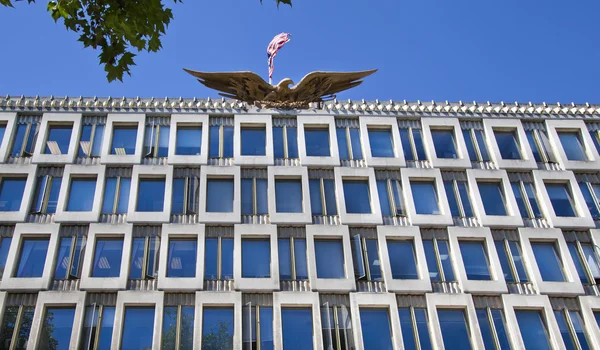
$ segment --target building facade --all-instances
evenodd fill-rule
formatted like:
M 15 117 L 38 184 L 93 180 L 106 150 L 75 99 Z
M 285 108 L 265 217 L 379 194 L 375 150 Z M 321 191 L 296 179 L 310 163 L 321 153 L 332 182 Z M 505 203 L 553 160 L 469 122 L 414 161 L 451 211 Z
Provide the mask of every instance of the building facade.
M 395 349 L 600 349 L 600 229 L 600 107 L 588 105 L 479 104 L 333 101 L 302 111 L 263 110 L 236 101 L 185 99 L 71 99 L 8 97 L 0 100 L 0 349 Z

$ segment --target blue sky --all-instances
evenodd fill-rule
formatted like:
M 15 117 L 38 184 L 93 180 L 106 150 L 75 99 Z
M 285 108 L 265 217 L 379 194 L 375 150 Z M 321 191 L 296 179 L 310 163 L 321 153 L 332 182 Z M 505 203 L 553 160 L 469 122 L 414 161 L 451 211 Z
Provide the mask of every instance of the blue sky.
M 600 23 L 597 18 L 600 8 L 599 0 L 561 1 L 514 0 L 494 1 L 459 0 L 393 0 L 377 1 L 355 0 L 295 0 L 293 8 L 283 5 L 278 10 L 272 0 L 265 0 L 262 6 L 258 0 L 188 0 L 174 6 L 174 19 L 163 40 L 163 49 L 160 53 L 139 55 L 131 77 L 126 76 L 123 82 L 107 83 L 102 66 L 98 66 L 97 51 L 84 49 L 74 33 L 66 31 L 62 23 L 55 24 L 46 11 L 46 2 L 39 0 L 37 4 L 27 5 L 25 1 L 18 2 L 15 9 L 0 7 L 0 33 L 4 33 L 0 50 L 0 95 L 19 95 L 165 97 L 215 97 L 217 93 L 203 87 L 183 71 L 182 67 L 207 71 L 252 70 L 266 78 L 266 46 L 274 35 L 285 30 L 294 36 L 276 57 L 275 82 L 287 76 L 297 82 L 308 72 L 316 70 L 348 71 L 378 68 L 378 72 L 367 79 L 362 86 L 338 95 L 340 99 L 418 100 L 555 102 L 600 103 Z

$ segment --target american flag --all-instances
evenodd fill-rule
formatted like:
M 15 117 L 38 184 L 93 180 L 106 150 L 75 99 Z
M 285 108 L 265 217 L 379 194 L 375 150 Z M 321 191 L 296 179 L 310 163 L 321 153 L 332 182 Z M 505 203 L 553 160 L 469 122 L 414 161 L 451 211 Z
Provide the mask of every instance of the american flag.
M 268 62 L 269 72 L 269 79 L 271 80 L 274 70 L 274 59 L 277 54 L 278 50 L 282 48 L 284 44 L 290 41 L 291 34 L 283 32 L 275 36 L 272 40 L 268 46 L 267 51 Z

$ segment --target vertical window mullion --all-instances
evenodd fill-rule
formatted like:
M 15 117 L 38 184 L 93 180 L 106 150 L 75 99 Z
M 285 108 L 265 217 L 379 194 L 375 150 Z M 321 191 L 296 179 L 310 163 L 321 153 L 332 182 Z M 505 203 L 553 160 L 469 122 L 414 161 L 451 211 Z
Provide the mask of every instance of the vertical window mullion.
M 295 250 L 294 237 L 290 237 L 290 256 L 291 264 L 292 280 L 296 280 L 297 279 L 296 277 L 295 254 Z
M 118 211 L 118 206 L 120 190 L 121 178 L 121 176 L 117 176 L 116 181 L 114 198 L 113 199 L 113 203 L 112 214 L 116 214 Z
M 579 340 L 570 316 L 569 311 L 568 309 L 563 309 L 561 311 L 568 327 L 571 338 L 577 349 L 578 350 L 582 350 Z
M 475 131 L 476 130 L 472 128 L 468 130 L 471 138 L 471 141 L 475 151 L 477 159 L 479 162 L 483 162 L 483 158 L 480 151 L 479 144 L 476 137 Z
M 189 176 L 186 176 L 184 179 L 183 203 L 182 213 L 184 214 L 188 214 L 189 206 L 190 188 L 190 184 L 191 180 Z
M 534 140 L 539 151 L 540 156 L 543 162 L 545 163 L 549 163 L 549 157 L 540 136 L 540 130 L 535 129 L 533 133 L 534 135 Z
M 219 158 L 223 158 L 224 150 L 224 127 L 223 125 L 219 125 Z
M 18 310 L 17 315 L 13 329 L 13 331 L 11 339 L 10 350 L 12 350 L 16 349 L 17 342 L 19 333 L 20 333 L 20 328 L 21 322 L 24 306 L 20 305 Z
M 22 157 L 26 147 L 30 132 L 31 132 L 32 123 L 27 123 L 26 131 L 23 139 L 22 142 L 19 154 L 19 155 L 17 156 Z
M 411 319 L 413 333 L 415 341 L 415 344 L 416 350 L 420 350 L 421 348 L 419 334 L 416 320 L 416 316 L 413 305 L 409 307 L 409 308 Z
M 441 262 L 441 258 L 439 252 L 437 238 L 432 238 L 435 255 L 436 261 L 440 275 L 440 279 L 442 282 L 446 282 L 445 275 L 442 263 Z
M 256 215 L 257 215 L 258 211 L 257 196 L 257 181 L 256 177 L 253 177 L 252 180 L 252 206 L 253 214 Z
M 221 265 L 222 259 L 222 238 L 220 235 L 217 239 L 217 279 L 220 280 L 222 279 L 222 263 Z
M 505 251 L 506 251 L 509 264 L 514 279 L 516 283 L 520 283 L 520 280 L 515 263 L 514 262 L 512 253 L 508 239 L 504 239 L 503 242 L 505 247 Z
M 337 348 L 338 349 L 342 349 L 340 335 L 339 337 L 340 331 L 339 321 L 338 312 L 338 306 L 334 306 L 333 310 L 334 322 L 335 337 Z
M 92 129 L 90 135 L 90 139 L 89 154 L 86 156 L 91 157 L 93 156 L 93 146 L 95 137 L 96 125 L 98 124 L 94 123 L 92 125 Z
M 462 200 L 459 189 L 458 188 L 457 181 L 458 180 L 454 179 L 452 181 L 453 186 L 453 190 L 455 194 L 455 196 L 457 200 L 457 204 L 461 217 L 466 217 L 466 215 L 462 201 Z
M 148 273 L 147 269 L 149 261 L 149 251 L 150 241 L 149 237 L 145 237 L 144 250 L 144 254 L 142 266 L 143 270 L 141 275 L 143 280 L 148 278 Z
M 75 250 L 77 246 L 78 236 L 76 235 L 71 237 L 71 243 L 69 261 L 66 270 L 66 274 L 65 279 L 69 279 L 72 274 L 73 261 L 74 257 Z
M 525 188 L 525 184 L 521 179 L 519 182 L 519 188 L 529 217 L 531 219 L 535 218 L 535 216 L 532 209 L 529 197 Z
M 363 253 L 363 262 L 367 279 L 367 281 L 372 281 L 371 277 L 369 260 L 368 255 L 366 238 L 365 237 L 361 237 L 361 249 Z
M 158 150 L 160 135 L 160 125 L 157 125 L 156 127 L 154 144 L 153 147 L 153 157 L 158 157 Z
M 53 177 L 49 175 L 46 175 L 48 180 L 47 181 L 46 180 L 44 185 L 42 198 L 41 213 L 46 213 L 48 204 L 51 187 L 52 187 Z
M 98 347 L 100 340 L 101 327 L 103 315 L 103 305 L 99 305 L 98 308 L 96 327 L 95 338 L 93 342 L 93 349 L 98 349 Z M 93 329 L 93 325 L 94 319 L 96 316 L 95 314 L 92 318 L 92 325 L 91 329 Z M 96 306 L 94 306 L 94 311 L 96 310 Z
M 322 215 L 327 215 L 326 201 L 326 197 L 324 186 L 324 179 L 322 178 L 319 179 L 320 183 L 320 195 L 321 199 Z
M 595 279 L 589 267 L 582 248 L 580 240 L 576 240 L 577 253 L 582 264 L 581 264 L 586 274 L 588 281 L 591 284 L 595 284 Z
M 182 306 L 181 305 L 177 305 L 176 324 L 175 344 L 175 349 L 179 349 L 180 348 L 181 328 Z
M 596 195 L 593 188 L 593 186 L 589 181 L 585 183 L 588 188 L 588 192 L 589 191 L 594 201 L 594 203 L 599 212 L 600 212 L 600 200 Z
M 486 312 L 489 324 L 493 338 L 496 349 L 502 350 L 501 349 L 501 348 L 497 332 L 496 333 L 495 323 L 493 318 L 492 311 L 490 307 L 486 307 Z
M 419 159 L 418 158 L 418 154 L 414 138 L 413 132 L 413 128 L 411 127 L 408 128 L 409 132 L 408 132 L 410 144 L 411 146 L 411 150 L 413 154 L 413 159 L 417 160 L 421 160 Z
M 396 204 L 394 200 L 393 191 L 393 187 L 391 182 L 392 180 L 387 178 L 386 183 L 387 193 L 389 205 L 390 207 L 390 212 L 392 217 L 397 215 L 396 206 Z
M 260 306 L 256 305 L 255 309 L 256 327 L 255 326 L 256 332 L 256 338 L 257 350 L 261 350 L 260 332 L 261 328 L 260 323 Z M 250 340 L 252 340 L 252 334 L 250 334 Z
M 346 142 L 347 151 L 348 151 L 349 160 L 353 160 L 354 159 L 352 149 L 352 140 L 350 134 L 350 127 L 346 126 L 345 128 Z
M 282 134 L 283 144 L 284 158 L 287 159 L 289 158 L 288 147 L 287 130 L 287 126 L 284 124 L 282 128 L 282 130 L 283 136 Z

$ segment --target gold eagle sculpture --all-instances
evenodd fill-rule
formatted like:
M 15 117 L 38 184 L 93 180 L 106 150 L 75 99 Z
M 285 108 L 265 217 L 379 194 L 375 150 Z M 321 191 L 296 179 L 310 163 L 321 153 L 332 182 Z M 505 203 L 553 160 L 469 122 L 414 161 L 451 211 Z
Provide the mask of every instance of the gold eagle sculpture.
M 220 91 L 219 95 L 253 104 L 261 108 L 292 109 L 308 108 L 310 103 L 327 101 L 334 98 L 336 93 L 352 88 L 361 84 L 364 78 L 374 73 L 378 69 L 356 72 L 327 72 L 317 71 L 307 74 L 297 85 L 290 87 L 294 82 L 288 78 L 283 79 L 276 85 L 269 84 L 257 74 L 249 71 L 231 72 L 201 72 L 183 68 L 186 72 L 194 76 L 206 87 Z

